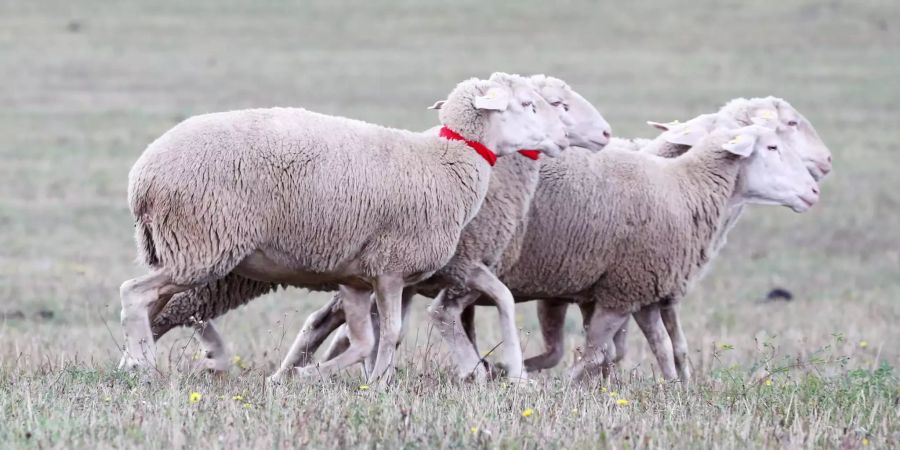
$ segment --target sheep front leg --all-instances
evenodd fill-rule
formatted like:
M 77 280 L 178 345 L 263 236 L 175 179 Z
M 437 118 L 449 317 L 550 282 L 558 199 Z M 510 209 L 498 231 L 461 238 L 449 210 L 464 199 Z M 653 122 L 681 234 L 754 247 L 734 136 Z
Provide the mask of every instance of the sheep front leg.
M 675 366 L 679 377 L 682 383 L 686 384 L 690 382 L 691 376 L 689 362 L 687 358 L 688 350 L 687 342 L 682 329 L 674 304 L 668 303 L 661 306 L 661 315 L 662 321 L 672 341 L 674 360 Z
M 402 297 L 404 285 L 403 278 L 395 275 L 382 275 L 375 280 L 375 289 L 376 301 L 380 323 L 380 334 L 377 357 L 373 371 L 369 375 L 370 380 L 379 384 L 386 384 L 391 380 L 396 363 L 396 354 L 402 328 Z
M 408 329 L 407 315 L 409 310 L 409 305 L 416 292 L 414 288 L 407 287 L 403 289 L 401 309 L 401 329 L 397 344 L 398 349 L 400 344 L 405 336 Z M 377 312 L 377 308 L 373 308 L 372 314 L 373 322 L 373 329 L 376 330 L 375 341 L 375 346 L 369 356 L 366 358 L 364 367 L 365 373 L 373 373 L 377 356 L 377 350 L 380 341 L 380 337 L 377 331 L 380 327 L 380 320 Z
M 615 334 L 628 319 L 629 314 L 603 308 L 599 305 L 593 305 L 590 317 L 585 317 L 586 344 L 582 358 L 575 363 L 570 372 L 571 380 L 580 381 L 601 372 L 603 361 L 611 361 L 615 359 L 616 350 L 613 338 Z
M 495 303 L 498 309 L 502 339 L 502 363 L 506 370 L 508 378 L 519 381 L 527 380 L 527 374 L 524 370 L 522 351 L 515 319 L 515 300 L 508 288 L 484 265 L 479 264 L 471 275 L 469 281 L 470 287 L 481 292 L 491 298 Z M 467 307 L 468 303 L 460 306 Z
M 486 369 L 481 362 L 481 358 L 472 344 L 466 331 L 462 328 L 461 317 L 463 308 L 459 305 L 474 302 L 481 294 L 477 292 L 472 292 L 460 298 L 450 298 L 445 288 L 434 299 L 429 309 L 429 314 L 433 325 L 438 329 L 448 348 L 459 378 L 466 379 L 471 376 L 474 381 L 480 383 L 485 381 L 487 377 Z
M 202 365 L 207 370 L 218 373 L 227 371 L 231 366 L 230 356 L 224 341 L 211 320 L 195 325 L 197 332 L 197 338 L 201 346 L 203 357 Z
M 151 311 L 161 310 L 163 306 L 159 302 L 191 287 L 174 284 L 170 275 L 164 270 L 158 270 L 149 274 L 126 281 L 120 286 L 120 293 L 122 305 L 121 322 L 125 337 L 124 355 L 119 367 L 127 369 L 145 370 L 155 365 L 156 357 L 156 348 L 150 324 L 149 316 Z
M 568 303 L 540 300 L 537 306 L 537 313 L 545 349 L 543 353 L 525 360 L 525 366 L 528 371 L 535 371 L 555 367 L 562 359 L 564 351 L 564 326 Z
M 272 376 L 272 380 L 277 380 L 294 367 L 301 367 L 309 365 L 313 358 L 314 353 L 328 335 L 339 326 L 344 323 L 345 317 L 339 292 L 326 304 L 309 315 L 276 373 Z
M 333 359 L 316 365 L 294 368 L 299 378 L 314 378 L 320 376 L 329 376 L 353 364 L 361 362 L 371 350 L 374 344 L 374 336 L 371 323 L 370 308 L 370 302 L 371 290 L 359 289 L 341 285 L 340 290 L 343 309 L 348 329 L 350 344 L 348 349 Z M 272 376 L 272 381 L 278 381 L 278 373 Z
M 659 305 L 655 304 L 644 307 L 633 314 L 636 322 L 648 341 L 649 345 L 657 360 L 665 380 L 670 381 L 676 379 L 676 373 L 672 347 L 672 343 L 663 323 L 660 313 Z

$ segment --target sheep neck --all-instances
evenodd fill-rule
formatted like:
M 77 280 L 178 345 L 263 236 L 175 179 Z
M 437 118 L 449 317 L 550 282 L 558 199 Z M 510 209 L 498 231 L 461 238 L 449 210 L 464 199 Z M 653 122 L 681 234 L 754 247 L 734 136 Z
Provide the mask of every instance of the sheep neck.
M 694 199 L 688 203 L 696 227 L 697 235 L 704 244 L 702 263 L 708 262 L 724 243 L 725 236 L 740 214 L 741 209 L 735 210 L 732 203 L 736 190 L 741 164 L 740 158 L 727 152 L 714 149 L 695 148 L 695 149 L 675 159 L 676 164 L 681 165 L 685 176 L 679 178 L 683 184 L 683 192 Z
M 443 126 L 440 131 L 439 136 L 451 140 L 464 141 L 468 146 L 474 150 L 491 166 L 495 165 L 497 158 L 496 154 L 483 144 L 477 141 L 468 140 L 461 136 L 461 135 L 445 126 Z

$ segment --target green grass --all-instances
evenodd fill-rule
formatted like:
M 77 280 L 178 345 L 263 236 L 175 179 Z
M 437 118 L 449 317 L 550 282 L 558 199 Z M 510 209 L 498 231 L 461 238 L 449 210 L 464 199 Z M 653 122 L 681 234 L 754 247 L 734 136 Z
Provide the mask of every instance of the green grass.
M 621 448 L 898 447 L 900 440 L 898 385 L 900 319 L 900 178 L 896 174 L 900 108 L 900 5 L 894 0 L 853 2 L 802 0 L 759 2 L 720 1 L 611 3 L 583 2 L 321 2 L 118 2 L 41 0 L 0 4 L 0 447 L 326 447 L 610 447 Z M 697 381 L 687 389 L 657 384 L 654 359 L 637 332 L 629 336 L 630 351 L 613 386 L 573 386 L 564 381 L 570 355 L 559 369 L 536 375 L 531 387 L 460 385 L 450 380 L 447 356 L 424 317 L 425 300 L 418 302 L 404 347 L 398 382 L 387 391 L 360 390 L 356 371 L 321 385 L 266 386 L 262 379 L 273 370 L 305 316 L 327 297 L 295 290 L 268 296 L 221 320 L 221 330 L 248 367 L 217 378 L 190 370 L 196 349 L 189 330 L 178 330 L 161 340 L 162 376 L 148 387 L 113 369 L 119 360 L 118 284 L 139 274 L 125 196 L 128 169 L 148 143 L 183 118 L 198 113 L 259 106 L 292 105 L 416 130 L 434 126 L 437 115 L 424 109 L 465 78 L 495 71 L 553 74 L 565 79 L 602 110 L 618 136 L 651 136 L 645 120 L 687 119 L 737 96 L 778 95 L 788 99 L 813 122 L 834 155 L 835 172 L 823 183 L 821 204 L 802 216 L 777 208 L 754 207 L 738 225 L 708 276 L 698 283 L 681 308 Z M 520 322 L 526 355 L 541 351 L 533 305 L 521 305 Z M 483 349 L 498 342 L 493 312 L 484 310 L 479 331 Z M 796 296 L 790 303 L 759 302 L 772 287 L 789 288 Z M 576 312 L 567 327 L 567 349 L 582 344 Z M 191 391 L 203 394 L 199 403 L 188 402 Z

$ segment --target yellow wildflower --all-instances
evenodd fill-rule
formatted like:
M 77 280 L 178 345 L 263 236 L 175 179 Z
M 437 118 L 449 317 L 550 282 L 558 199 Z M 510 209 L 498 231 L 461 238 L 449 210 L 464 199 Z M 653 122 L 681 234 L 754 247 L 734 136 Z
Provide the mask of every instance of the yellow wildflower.
M 253 405 L 251 403 L 247 402 L 248 403 L 244 403 L 243 406 L 246 409 L 252 409 L 253 407 Z
M 534 414 L 534 410 L 532 408 L 528 408 L 522 411 L 521 416 L 526 418 L 531 416 Z
M 862 443 L 863 446 L 868 446 L 870 442 L 869 442 L 868 438 L 863 438 Z
M 615 401 L 618 406 L 625 406 L 629 405 L 629 401 L 625 399 L 619 399 Z
M 477 434 L 479 430 L 479 428 L 475 426 L 474 426 L 470 428 L 470 430 L 473 434 Z
M 612 392 L 609 392 L 609 396 L 613 398 L 617 397 L 618 393 L 614 391 L 610 391 Z
M 358 389 L 361 391 L 364 391 L 369 390 L 369 385 L 365 384 L 361 384 Z
M 201 401 L 202 397 L 202 394 L 198 392 L 192 392 L 191 394 L 190 392 L 189 400 L 191 404 Z
M 607 392 L 607 388 L 605 387 L 601 387 L 600 391 L 601 393 L 605 393 Z
M 234 395 L 232 398 L 232 400 L 237 401 L 242 401 L 243 399 L 244 398 L 240 395 Z
M 733 345 L 729 344 L 721 344 L 720 347 L 720 349 L 725 350 L 731 350 L 735 348 Z
M 859 342 L 859 347 L 865 349 L 863 348 L 867 348 L 868 344 L 868 342 L 864 340 Z
M 773 383 L 771 379 L 772 378 L 767 378 L 764 383 L 767 386 L 771 386 Z

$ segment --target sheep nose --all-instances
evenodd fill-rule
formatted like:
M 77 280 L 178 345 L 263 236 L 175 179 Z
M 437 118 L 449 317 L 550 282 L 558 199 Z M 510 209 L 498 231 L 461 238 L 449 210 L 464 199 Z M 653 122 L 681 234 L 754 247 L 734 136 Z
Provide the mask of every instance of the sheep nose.
M 814 194 L 819 195 L 819 188 L 817 186 L 813 186 L 811 189 Z
M 603 136 L 608 139 L 612 136 L 611 135 L 610 131 L 604 130 L 602 133 Z

